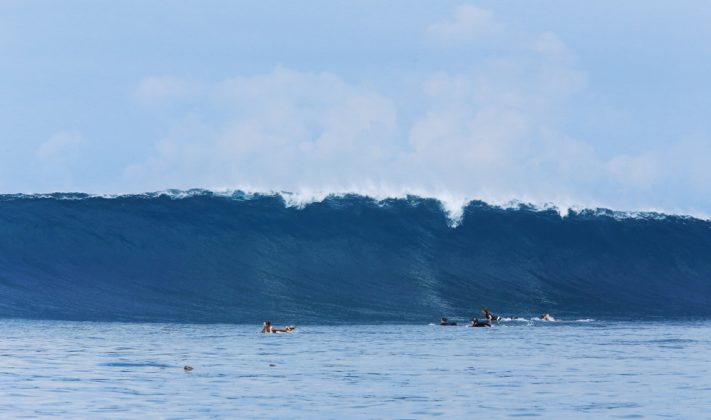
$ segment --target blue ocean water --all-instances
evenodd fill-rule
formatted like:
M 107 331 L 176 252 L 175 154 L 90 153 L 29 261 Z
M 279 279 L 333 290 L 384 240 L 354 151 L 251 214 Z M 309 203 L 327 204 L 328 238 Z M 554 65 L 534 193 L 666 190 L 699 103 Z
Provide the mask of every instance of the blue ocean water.
M 508 417 L 575 418 L 709 418 L 711 406 L 711 321 L 631 322 L 590 320 L 548 323 L 534 321 L 501 323 L 491 328 L 442 327 L 433 325 L 394 325 L 298 326 L 294 334 L 257 334 L 260 325 L 120 323 L 19 320 L 1 320 L 0 325 L 0 417 L 123 418 L 431 418 L 504 418 Z M 195 367 L 191 373 L 182 371 L 185 364 Z
M 324 317 L 341 324 L 392 322 L 421 324 L 441 315 L 467 317 L 486 305 L 501 313 L 534 316 L 546 311 L 570 318 L 602 314 L 619 319 L 711 317 L 711 222 L 682 216 L 620 213 L 602 209 L 572 211 L 563 216 L 555 209 L 522 205 L 505 209 L 472 200 L 455 221 L 437 200 L 417 197 L 377 200 L 357 195 L 334 196 L 300 207 L 291 205 L 280 195 L 219 194 L 201 190 L 123 196 L 109 198 L 70 193 L 46 195 L 0 195 L 0 318 L 197 323 L 260 323 L 263 318 L 290 319 L 298 323 L 317 322 Z
M 711 221 L 652 213 L 630 214 L 601 209 L 561 212 L 524 205 L 502 208 L 473 200 L 455 221 L 437 200 L 415 197 L 381 200 L 352 195 L 334 196 L 303 206 L 292 206 L 283 195 L 220 194 L 198 190 L 110 197 L 70 193 L 43 195 L 0 195 L 0 418 L 56 416 L 67 418 L 223 417 L 228 418 L 450 418 L 539 416 L 545 418 L 624 418 L 647 417 L 704 418 L 711 410 L 711 321 L 711 310 Z M 426 325 L 444 315 L 460 322 L 478 314 L 485 305 L 498 314 L 530 318 L 549 311 L 561 322 L 509 321 L 487 329 Z M 298 326 L 296 334 L 256 334 L 264 318 Z

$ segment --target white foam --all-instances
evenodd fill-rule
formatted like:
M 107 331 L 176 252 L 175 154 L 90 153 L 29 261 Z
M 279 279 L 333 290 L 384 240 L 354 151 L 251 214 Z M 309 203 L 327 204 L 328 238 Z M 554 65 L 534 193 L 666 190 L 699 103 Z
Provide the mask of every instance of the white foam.
M 548 317 L 550 318 L 545 320 L 537 317 L 529 319 L 532 321 L 539 322 L 559 322 L 559 320 L 558 320 L 553 317 Z
M 515 199 L 488 196 L 476 197 L 454 193 L 444 190 L 433 194 L 426 190 L 412 189 L 394 189 L 378 186 L 371 186 L 367 188 L 337 189 L 314 189 L 304 188 L 294 191 L 282 191 L 247 186 L 239 188 L 193 189 L 183 190 L 171 189 L 149 192 L 122 194 L 47 193 L 33 194 L 10 194 L 0 195 L 0 199 L 42 199 L 52 198 L 62 200 L 78 200 L 95 197 L 110 199 L 126 197 L 154 198 L 161 197 L 168 197 L 172 199 L 181 199 L 208 194 L 225 197 L 233 197 L 248 200 L 260 196 L 280 196 L 287 207 L 302 209 L 311 204 L 322 202 L 330 197 L 343 197 L 349 195 L 356 195 L 371 199 L 378 205 L 392 199 L 406 199 L 413 196 L 425 199 L 433 199 L 439 202 L 451 226 L 456 227 L 461 223 L 466 206 L 473 201 L 480 201 L 491 207 L 506 210 L 515 210 L 526 209 L 538 212 L 554 211 L 562 218 L 569 217 L 573 212 L 578 213 L 584 212 L 596 216 L 604 216 L 619 220 L 633 219 L 656 220 L 663 220 L 669 217 L 675 217 L 711 221 L 707 215 L 703 214 L 688 215 L 663 212 L 655 209 L 628 211 L 615 211 L 600 207 L 590 206 L 586 207 L 571 205 L 560 206 L 550 202 L 538 203 L 532 200 L 523 201 Z
M 501 319 L 500 318 L 499 322 L 529 322 L 529 320 L 525 318 L 515 318 L 505 317 Z

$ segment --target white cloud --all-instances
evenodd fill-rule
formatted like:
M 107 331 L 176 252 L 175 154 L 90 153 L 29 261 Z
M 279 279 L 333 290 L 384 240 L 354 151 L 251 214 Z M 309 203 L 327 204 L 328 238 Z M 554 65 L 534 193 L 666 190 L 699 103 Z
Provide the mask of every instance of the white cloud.
M 581 167 L 591 151 L 578 141 L 556 133 L 555 109 L 584 86 L 583 77 L 563 42 L 550 32 L 527 39 L 519 39 L 471 71 L 455 74 L 440 72 L 422 80 L 422 99 L 426 111 L 407 127 L 397 117 L 397 97 L 387 97 L 373 89 L 347 83 L 334 74 L 301 72 L 282 67 L 265 74 L 236 77 L 210 85 L 188 80 L 149 78 L 139 84 L 137 96 L 170 97 L 186 93 L 199 100 L 195 109 L 217 109 L 226 117 L 220 121 L 198 114 L 189 114 L 175 122 L 171 132 L 158 143 L 156 156 L 126 168 L 127 180 L 144 186 L 147 179 L 155 183 L 151 188 L 178 187 L 240 188 L 299 191 L 353 191 L 379 195 L 406 191 L 443 197 L 452 202 L 463 202 L 466 196 L 500 202 L 518 198 L 547 197 L 567 188 L 574 167 Z M 429 26 L 428 35 L 475 43 L 488 36 L 505 36 L 504 26 L 494 20 L 492 13 L 469 5 L 456 9 L 453 19 Z M 567 154 L 556 153 L 551 145 Z
M 705 217 L 709 215 L 708 208 L 703 204 L 711 194 L 711 170 L 708 163 L 711 162 L 711 143 L 701 139 L 682 139 L 632 154 L 626 154 L 615 156 L 604 162 L 603 167 L 607 182 L 606 186 L 614 202 L 631 209 L 641 208 L 676 213 L 689 213 Z M 683 207 L 678 203 L 687 203 Z M 695 200 L 688 199 L 696 196 Z
M 459 42 L 477 42 L 494 35 L 507 41 L 492 54 L 467 71 L 432 73 L 421 77 L 421 114 L 401 119 L 397 110 L 405 105 L 397 94 L 385 95 L 374 88 L 348 82 L 333 73 L 299 71 L 280 66 L 264 74 L 242 75 L 214 83 L 159 77 L 147 78 L 137 86 L 136 96 L 161 108 L 185 100 L 190 111 L 176 116 L 165 136 L 156 143 L 155 155 L 126 167 L 125 178 L 133 190 L 198 187 L 255 191 L 285 190 L 313 198 L 328 192 L 357 192 L 379 197 L 412 193 L 444 199 L 455 216 L 459 205 L 471 197 L 501 204 L 516 199 L 541 204 L 551 201 L 560 205 L 605 206 L 636 210 L 673 204 L 674 194 L 663 200 L 648 193 L 655 188 L 711 193 L 708 164 L 711 151 L 704 142 L 692 142 L 661 150 L 644 150 L 603 159 L 591 142 L 565 134 L 563 111 L 585 87 L 585 73 L 577 67 L 575 56 L 556 33 L 510 36 L 490 12 L 471 6 L 461 6 L 452 19 L 429 26 L 427 35 Z M 701 181 L 681 187 L 690 177 Z
M 477 67 L 467 72 L 452 74 L 441 72 L 431 76 L 424 84 L 428 111 L 410 130 L 410 151 L 403 160 L 411 171 L 421 174 L 416 184 L 428 186 L 434 192 L 444 186 L 460 194 L 501 202 L 519 198 L 537 202 L 569 200 L 567 196 L 572 193 L 581 201 L 590 202 L 590 197 L 574 193 L 574 184 L 599 182 L 604 177 L 599 168 L 604 165 L 596 157 L 594 149 L 585 142 L 560 133 L 559 109 L 565 106 L 585 85 L 585 74 L 576 67 L 574 57 L 563 42 L 553 33 L 546 33 L 526 39 L 499 33 L 510 41 L 506 48 L 500 48 L 499 56 L 481 61 Z
M 301 72 L 279 67 L 266 74 L 236 77 L 210 85 L 197 95 L 203 102 L 197 109 L 218 109 L 227 117 L 215 122 L 212 118 L 192 113 L 175 122 L 171 131 L 158 143 L 156 156 L 127 168 L 126 174 L 128 181 L 154 189 L 180 187 L 236 188 L 296 191 L 354 191 L 377 195 L 398 194 L 406 191 L 447 198 L 452 202 L 463 202 L 465 196 L 503 202 L 516 198 L 546 197 L 568 181 L 572 167 L 581 166 L 569 159 L 585 160 L 590 149 L 545 127 L 555 123 L 548 110 L 571 94 L 569 86 L 555 90 L 556 94 L 540 95 L 541 85 L 549 84 L 548 73 L 551 68 L 544 58 L 531 62 L 513 57 L 486 63 L 468 75 L 439 73 L 422 82 L 422 91 L 426 112 L 407 127 L 397 117 L 397 101 L 373 90 L 347 83 L 333 74 Z M 557 149 L 569 151 L 562 161 L 551 146 L 554 142 Z M 558 73 L 578 71 L 566 64 Z M 547 182 L 538 184 L 543 177 Z
M 62 162 L 67 162 L 77 158 L 81 150 L 82 146 L 86 143 L 84 137 L 78 131 L 61 131 L 53 135 L 45 142 L 38 147 L 35 152 L 35 157 L 43 161 Z
M 465 4 L 458 7 L 454 12 L 451 18 L 434 23 L 427 28 L 427 35 L 432 39 L 443 44 L 461 44 L 466 42 L 483 41 L 490 40 L 503 34 L 504 28 L 502 24 L 495 19 L 493 13 L 489 11 L 473 5 Z
M 572 60 L 572 55 L 565 43 L 553 32 L 544 32 L 532 41 L 532 49 L 542 55 L 552 59 L 561 60 Z
M 30 162 L 30 166 L 38 178 L 32 182 L 43 191 L 71 191 L 82 190 L 74 183 L 77 176 L 77 169 L 80 165 L 84 150 L 88 143 L 82 134 L 77 131 L 60 131 L 51 136 L 48 140 L 41 144 L 35 149 L 33 158 Z
M 661 169 L 656 155 L 651 152 L 645 152 L 637 156 L 621 155 L 613 157 L 606 165 L 613 179 L 620 184 L 625 186 L 644 189 L 650 189 L 654 184 Z
M 142 103 L 155 105 L 187 98 L 191 98 L 201 93 L 203 89 L 202 84 L 172 76 L 156 76 L 143 79 L 139 84 L 134 93 L 135 98 Z
M 127 171 L 128 179 L 142 183 L 146 176 L 156 181 L 156 188 L 168 178 L 171 185 L 185 187 L 195 185 L 217 186 L 255 185 L 294 189 L 315 185 L 346 185 L 356 178 L 367 177 L 361 170 L 369 165 L 377 165 L 393 154 L 396 125 L 396 110 L 391 100 L 376 92 L 347 84 L 332 74 L 300 72 L 280 67 L 267 74 L 232 78 L 207 87 L 203 93 L 208 98 L 205 106 L 218 108 L 228 116 L 215 124 L 198 115 L 190 115 L 175 124 L 170 134 L 160 141 L 157 155 L 145 162 L 133 165 Z

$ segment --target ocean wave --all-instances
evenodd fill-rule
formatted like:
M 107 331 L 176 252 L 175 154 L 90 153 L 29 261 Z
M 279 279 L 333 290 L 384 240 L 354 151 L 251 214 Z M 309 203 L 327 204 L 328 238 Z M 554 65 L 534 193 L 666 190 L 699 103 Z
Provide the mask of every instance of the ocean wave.
M 127 194 L 94 194 L 78 192 L 63 192 L 28 194 L 24 193 L 10 194 L 0 194 L 0 201 L 51 199 L 52 200 L 82 200 L 97 199 L 118 200 L 166 198 L 176 200 L 199 197 L 208 198 L 213 197 L 241 201 L 268 198 L 279 198 L 285 207 L 300 209 L 326 201 L 349 200 L 367 201 L 374 205 L 385 206 L 394 202 L 403 202 L 416 206 L 423 202 L 432 201 L 437 202 L 447 216 L 452 227 L 457 227 L 469 206 L 485 206 L 493 209 L 529 211 L 533 212 L 556 213 L 562 218 L 574 215 L 580 217 L 606 217 L 622 221 L 627 219 L 662 220 L 670 218 L 709 221 L 707 217 L 651 211 L 627 211 L 596 207 L 592 208 L 576 206 L 561 207 L 552 203 L 537 204 L 515 200 L 511 200 L 497 203 L 451 195 L 431 196 L 405 193 L 395 194 L 363 194 L 352 192 L 335 192 L 313 191 L 299 192 L 277 191 L 221 190 L 195 189 L 184 190 L 174 189 L 167 189 L 158 191 Z
M 309 322 L 429 322 L 443 316 L 475 314 L 485 305 L 497 312 L 531 318 L 547 311 L 562 319 L 577 319 L 636 316 L 711 316 L 711 222 L 684 216 L 638 213 L 630 214 L 601 210 L 572 210 L 562 216 L 558 208 L 517 203 L 507 207 L 471 200 L 464 206 L 457 224 L 439 199 L 414 196 L 377 198 L 353 194 L 330 194 L 310 199 L 289 193 L 254 193 L 241 191 L 171 190 L 148 193 L 110 196 L 78 193 L 0 195 L 0 317 L 71 319 L 214 322 L 259 322 L 267 317 Z

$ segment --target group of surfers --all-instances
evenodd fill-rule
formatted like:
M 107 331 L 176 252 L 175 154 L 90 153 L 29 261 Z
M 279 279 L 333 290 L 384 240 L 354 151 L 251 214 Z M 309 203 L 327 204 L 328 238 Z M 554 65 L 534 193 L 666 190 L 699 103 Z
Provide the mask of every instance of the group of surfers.
M 479 321 L 478 317 L 470 320 L 470 327 L 491 327 L 491 321 L 499 321 L 503 319 L 503 317 L 495 315 L 490 312 L 488 308 L 483 308 L 482 311 L 487 321 Z M 260 333 L 290 333 L 295 330 L 295 326 L 286 326 L 282 328 L 279 328 L 272 326 L 270 320 L 263 321 L 263 327 Z M 457 326 L 457 322 L 453 321 L 449 321 L 446 317 L 442 317 L 439 325 L 444 326 Z M 554 321 L 554 319 L 549 313 L 545 313 L 538 317 L 540 320 L 547 321 Z M 515 316 L 508 318 L 514 320 L 519 318 Z
M 490 312 L 488 308 L 483 308 L 482 312 L 486 318 L 486 321 L 481 321 L 477 318 L 471 319 L 469 327 L 491 327 L 491 321 L 499 321 L 503 319 L 503 317 L 495 315 Z M 440 321 L 440 326 L 456 326 L 457 322 L 453 321 L 449 321 L 446 317 L 442 317 Z M 547 321 L 554 321 L 554 318 L 549 313 L 545 313 L 538 317 L 540 320 Z M 516 320 L 519 317 L 513 316 L 508 319 Z

